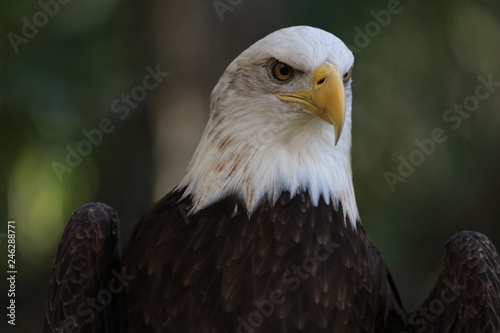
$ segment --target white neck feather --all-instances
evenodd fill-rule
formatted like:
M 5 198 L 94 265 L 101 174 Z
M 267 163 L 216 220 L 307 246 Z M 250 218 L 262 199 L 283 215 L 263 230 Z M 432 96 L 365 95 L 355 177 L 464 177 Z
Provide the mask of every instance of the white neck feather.
M 332 202 L 337 209 L 340 202 L 344 211 L 344 216 L 348 217 L 354 228 L 359 218 L 353 186 L 350 158 L 351 136 L 351 116 L 350 95 L 348 98 L 346 119 L 341 137 L 335 147 L 334 127 L 317 117 L 307 113 L 276 113 L 276 111 L 263 112 L 262 108 L 267 104 L 264 97 L 261 106 L 248 104 L 254 100 L 232 95 L 231 113 L 212 110 L 211 116 L 199 145 L 177 189 L 186 188 L 184 196 L 192 196 L 193 203 L 190 213 L 192 214 L 232 194 L 239 196 L 246 206 L 249 216 L 262 200 L 268 200 L 273 204 L 283 191 L 289 191 L 292 197 L 299 191 L 307 191 L 311 198 L 313 205 L 317 206 L 321 197 L 327 203 Z M 216 107 L 229 107 L 220 101 Z

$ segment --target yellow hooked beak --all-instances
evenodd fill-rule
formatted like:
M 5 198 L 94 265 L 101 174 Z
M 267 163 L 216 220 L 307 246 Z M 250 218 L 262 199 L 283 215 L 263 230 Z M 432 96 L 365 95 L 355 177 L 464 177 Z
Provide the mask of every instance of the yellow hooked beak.
M 322 64 L 316 70 L 314 74 L 313 87 L 311 91 L 298 91 L 288 94 L 278 93 L 278 97 L 282 100 L 288 102 L 293 102 L 301 104 L 308 110 L 334 126 L 335 134 L 335 146 L 340 137 L 343 127 L 346 113 L 345 106 L 345 91 L 341 73 L 338 68 L 332 65 Z

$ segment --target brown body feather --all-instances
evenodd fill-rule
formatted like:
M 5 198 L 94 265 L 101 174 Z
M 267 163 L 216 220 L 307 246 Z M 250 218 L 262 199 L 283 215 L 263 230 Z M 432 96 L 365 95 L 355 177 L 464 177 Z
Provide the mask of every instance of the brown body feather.
M 111 281 L 116 279 L 115 275 L 119 275 L 120 268 L 119 220 L 115 211 L 105 204 L 99 203 L 92 203 L 81 207 L 72 215 L 65 229 L 58 247 L 51 272 L 44 324 L 44 332 L 98 332 L 111 333 L 118 332 L 118 321 L 116 311 L 116 299 L 111 292 L 107 292 Z
M 415 312 L 403 312 L 393 281 L 379 252 L 358 223 L 355 231 L 345 222 L 341 210 L 321 202 L 317 208 L 312 206 L 306 193 L 301 193 L 291 199 L 285 192 L 273 207 L 264 203 L 249 218 L 236 198 L 230 197 L 188 217 L 189 198 L 179 202 L 181 192 L 173 192 L 156 203 L 134 224 L 125 246 L 122 270 L 119 274 L 118 219 L 113 209 L 99 203 L 86 205 L 75 212 L 69 221 L 58 248 L 51 275 L 44 326 L 44 332 L 266 332 L 412 332 L 441 333 L 500 332 L 500 260 L 496 250 L 486 236 L 473 232 L 461 232 L 446 242 L 443 271 L 428 298 Z M 105 306 L 95 307 L 89 301 L 110 288 L 109 282 L 117 278 L 124 284 Z
M 318 207 L 313 207 L 307 193 L 301 193 L 290 199 L 288 193 L 284 193 L 273 207 L 266 203 L 261 204 L 250 217 L 235 197 L 229 197 L 191 216 L 187 216 L 189 199 L 179 202 L 181 192 L 174 192 L 159 201 L 135 223 L 125 246 L 123 267 L 125 274 L 137 277 L 128 285 L 124 296 L 122 314 L 124 332 L 348 332 L 384 332 L 389 310 L 401 311 L 398 299 L 384 261 L 358 222 L 356 231 L 344 218 L 341 207 L 337 210 L 321 201 Z

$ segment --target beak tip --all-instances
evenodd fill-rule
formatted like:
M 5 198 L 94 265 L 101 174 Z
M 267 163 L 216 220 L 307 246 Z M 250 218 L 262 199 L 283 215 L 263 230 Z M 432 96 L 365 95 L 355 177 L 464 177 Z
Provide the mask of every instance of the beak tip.
M 335 133 L 335 147 L 337 145 L 340 138 L 340 134 Z
M 340 119 L 340 121 L 334 122 L 332 119 L 332 123 L 334 128 L 335 141 L 335 145 L 337 145 L 340 139 L 343 129 L 344 123 L 344 119 Z

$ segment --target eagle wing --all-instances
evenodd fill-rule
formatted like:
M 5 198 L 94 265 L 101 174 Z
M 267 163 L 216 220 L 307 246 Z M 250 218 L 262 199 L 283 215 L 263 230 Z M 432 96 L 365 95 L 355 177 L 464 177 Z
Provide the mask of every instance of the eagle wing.
M 115 306 L 116 298 L 113 291 L 119 290 L 116 281 L 119 276 L 120 259 L 119 236 L 119 220 L 115 211 L 107 205 L 100 203 L 91 203 L 83 206 L 73 213 L 67 224 L 58 247 L 56 257 L 52 266 L 46 308 L 43 332 L 119 332 L 115 312 Z
M 487 332 L 500 332 L 500 259 L 494 246 L 486 236 L 477 232 L 463 231 L 451 237 L 445 245 L 444 266 L 436 284 L 428 297 L 417 310 L 409 314 L 409 332 L 448 332 L 452 333 Z

